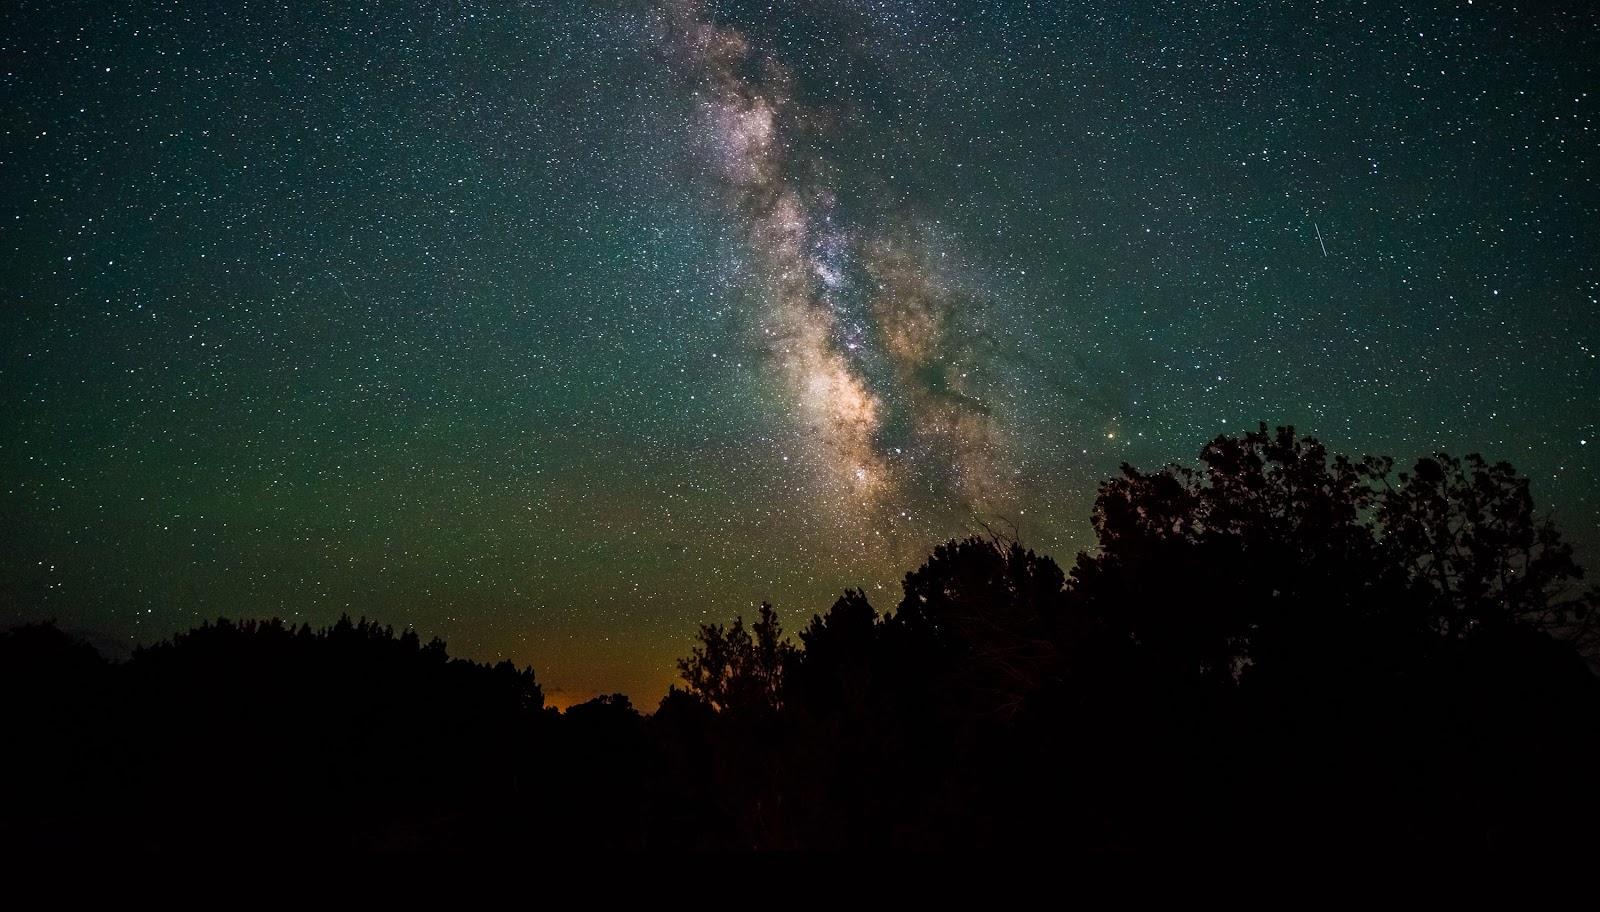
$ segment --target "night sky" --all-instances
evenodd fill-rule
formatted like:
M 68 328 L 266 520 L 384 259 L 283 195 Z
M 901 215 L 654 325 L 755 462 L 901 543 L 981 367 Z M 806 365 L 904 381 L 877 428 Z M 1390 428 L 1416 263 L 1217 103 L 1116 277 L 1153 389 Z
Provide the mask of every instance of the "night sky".
M 1412 458 L 1440 448 L 1513 461 L 1591 566 L 1600 564 L 1600 12 L 1588 2 L 787 2 L 11 3 L 0 22 L 0 621 L 52 618 L 115 653 L 218 616 L 277 616 L 325 625 L 345 611 L 446 638 L 455 654 L 533 664 L 555 704 L 617 690 L 652 708 L 696 628 L 772 599 L 792 629 L 851 585 L 891 609 L 900 579 L 937 541 L 999 523 L 1065 563 L 1087 545 L 1094 487 L 1125 461 L 1147 468 L 1193 456 L 1212 435 L 1290 423 L 1341 451 Z

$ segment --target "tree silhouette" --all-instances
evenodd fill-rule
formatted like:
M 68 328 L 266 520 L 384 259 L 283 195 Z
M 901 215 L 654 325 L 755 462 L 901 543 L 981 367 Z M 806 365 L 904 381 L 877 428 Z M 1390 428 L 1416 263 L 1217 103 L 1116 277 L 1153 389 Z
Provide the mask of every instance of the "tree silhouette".
M 746 631 L 742 617 L 736 617 L 731 626 L 718 624 L 702 625 L 690 656 L 679 661 L 678 665 L 688 693 L 705 701 L 716 710 L 744 713 L 774 712 L 782 706 L 784 669 L 793 653 L 793 646 L 784 639 L 776 611 L 770 603 L 762 602 L 756 623 Z
M 1411 473 L 1402 473 L 1378 495 L 1378 521 L 1391 556 L 1401 564 L 1413 582 L 1431 593 L 1429 615 L 1440 635 L 1464 636 L 1484 627 L 1523 623 L 1554 631 L 1589 646 L 1593 641 L 1595 592 L 1577 593 L 1574 584 L 1583 574 L 1552 520 L 1536 518 L 1529 483 L 1504 462 L 1491 464 L 1475 453 L 1461 460 L 1442 454 L 1418 461 Z
M 1058 656 L 1053 634 L 1062 621 L 1064 573 L 1052 559 L 1002 539 L 973 537 L 938 546 L 923 566 L 905 577 L 903 598 L 888 627 L 915 651 L 950 664 L 949 673 L 960 679 L 948 682 L 960 693 L 971 696 L 970 711 L 1006 718 L 1015 713 L 1025 698 L 1041 684 Z
M 801 647 L 794 655 L 789 667 L 786 683 L 790 699 L 820 714 L 841 713 L 859 719 L 868 713 L 876 683 L 875 674 L 884 671 L 877 655 L 880 618 L 861 590 L 848 590 L 825 615 L 815 615 L 800 635 Z
M 1362 837 L 1382 843 L 1498 841 L 1531 821 L 1565 834 L 1597 804 L 1593 787 L 1575 780 L 1559 799 L 1534 758 L 1586 765 L 1596 757 L 1592 677 L 1578 657 L 1584 599 L 1570 588 L 1578 572 L 1552 524 L 1535 521 L 1527 484 L 1505 465 L 1438 455 L 1392 480 L 1391 460 L 1330 457 L 1317 440 L 1263 427 L 1239 438 L 1221 437 L 1204 447 L 1199 471 L 1174 466 L 1148 473 L 1129 468 L 1102 486 L 1093 517 L 1099 548 L 1079 557 L 1069 581 L 1064 679 L 1048 719 L 1073 718 L 1081 736 L 1117 746 L 1102 764 L 1077 764 L 1077 773 L 1156 796 L 1140 810 L 1102 808 L 1107 817 L 1205 820 L 1241 839 L 1263 832 L 1306 832 L 1294 815 L 1317 821 L 1319 839 Z M 1196 784 L 1183 785 L 1143 759 L 1156 753 L 1179 759 Z M 1148 720 L 1137 732 L 1122 723 L 1124 717 Z M 1375 827 L 1373 820 L 1405 820 L 1404 827 Z M 1489 807 L 1475 807 L 1470 794 L 1490 795 Z
M 1386 561 L 1370 520 L 1376 495 L 1370 482 L 1386 468 L 1382 461 L 1330 457 L 1321 444 L 1283 427 L 1270 435 L 1264 426 L 1239 438 L 1219 437 L 1201 451 L 1201 470 L 1170 466 L 1148 474 L 1124 465 L 1121 476 L 1102 485 L 1092 516 L 1099 549 L 1079 556 L 1072 572 L 1071 601 L 1074 622 L 1096 661 L 1126 661 L 1161 679 L 1231 685 L 1245 672 L 1287 648 L 1298 661 L 1310 657 L 1301 649 L 1319 641 L 1328 644 L 1326 660 L 1339 650 L 1332 644 L 1360 638 L 1377 607 L 1395 604 L 1405 577 Z
M 14 795 L 0 807 L 0 837 L 8 846 L 164 850 L 502 850 L 1052 848 L 1077 855 L 1203 853 L 1258 860 L 1283 851 L 1383 851 L 1399 857 L 1591 847 L 1600 806 L 1600 685 L 1593 671 L 1596 592 L 1577 589 L 1582 573 L 1552 522 L 1536 514 L 1528 482 L 1506 464 L 1434 454 L 1397 473 L 1390 458 L 1349 459 L 1286 427 L 1210 441 L 1194 467 L 1124 468 L 1100 487 L 1091 519 L 1097 542 L 1064 573 L 1052 559 L 998 535 L 945 542 L 906 577 L 894 611 L 880 615 L 861 590 L 848 590 L 789 642 L 770 603 L 749 623 L 703 624 L 679 669 L 683 680 L 645 717 L 625 694 L 605 695 L 556 714 L 531 669 L 451 659 L 443 642 L 345 615 L 329 627 L 218 619 L 113 663 L 52 625 L 25 625 L 0 635 L 0 762 Z
M 1202 471 L 1173 466 L 1148 474 L 1124 465 L 1122 476 L 1102 486 L 1093 515 L 1099 550 L 1080 556 L 1073 572 L 1072 602 L 1112 644 L 1132 644 L 1173 672 L 1227 681 L 1268 657 L 1274 637 L 1309 647 L 1312 640 L 1339 642 L 1374 635 L 1370 624 L 1404 625 L 1443 636 L 1461 636 L 1486 624 L 1527 624 L 1574 639 L 1590 635 L 1589 600 L 1571 586 L 1581 573 L 1552 523 L 1535 519 L 1527 483 L 1506 464 L 1489 465 L 1477 455 L 1461 461 L 1442 454 L 1391 480 L 1392 460 L 1332 458 L 1314 438 L 1297 438 L 1290 427 L 1269 434 L 1264 426 L 1239 438 L 1219 437 L 1201 452 Z

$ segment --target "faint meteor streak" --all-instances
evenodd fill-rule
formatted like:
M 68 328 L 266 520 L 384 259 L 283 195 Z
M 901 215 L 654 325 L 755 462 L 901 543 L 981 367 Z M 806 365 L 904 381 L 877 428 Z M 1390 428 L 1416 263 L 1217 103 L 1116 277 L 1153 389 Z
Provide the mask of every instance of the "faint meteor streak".
M 1322 251 L 1322 255 L 1326 258 L 1328 255 L 1323 239 L 1320 233 L 1320 228 L 1317 223 L 1314 222 L 1314 227 L 1318 241 Z

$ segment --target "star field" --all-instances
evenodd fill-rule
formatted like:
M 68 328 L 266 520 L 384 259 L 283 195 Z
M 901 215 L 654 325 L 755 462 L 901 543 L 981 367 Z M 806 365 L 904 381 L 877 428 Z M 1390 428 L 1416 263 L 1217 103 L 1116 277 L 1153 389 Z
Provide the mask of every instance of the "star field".
M 1118 467 L 1189 459 L 1213 435 L 1289 423 L 1342 451 L 1412 458 L 1440 448 L 1513 461 L 1591 566 L 1600 558 L 1600 182 L 1600 17 L 1585 3 L 1116 3 L 575 0 L 554 3 L 9 4 L 0 15 L 0 602 L 6 621 L 46 618 L 125 649 L 219 615 L 278 615 L 321 625 L 348 611 L 445 637 L 457 654 L 532 662 L 555 703 L 617 689 L 652 705 L 698 624 L 773 600 L 792 626 L 853 585 L 890 608 L 901 576 L 937 541 L 1001 521 L 1064 562 L 1086 545 L 1095 486 Z

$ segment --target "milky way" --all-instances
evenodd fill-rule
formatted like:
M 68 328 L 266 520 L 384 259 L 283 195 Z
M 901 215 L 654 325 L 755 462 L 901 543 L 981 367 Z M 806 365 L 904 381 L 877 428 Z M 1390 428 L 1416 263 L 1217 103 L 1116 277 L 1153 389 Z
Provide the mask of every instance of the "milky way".
M 800 437 L 821 471 L 817 479 L 833 508 L 858 507 L 862 518 L 892 519 L 906 502 L 907 485 L 919 486 L 919 504 L 930 495 L 980 512 L 990 506 L 1003 481 L 994 462 L 996 419 L 977 392 L 953 325 L 954 309 L 976 299 L 958 294 L 941 274 L 952 266 L 935 260 L 912 226 L 881 235 L 849 226 L 837 213 L 836 189 L 807 176 L 830 169 L 798 159 L 793 133 L 826 119 L 802 108 L 791 94 L 792 74 L 781 60 L 757 47 L 741 31 L 711 22 L 704 2 L 678 0 L 664 5 L 656 28 L 693 92 L 704 152 L 725 189 L 751 255 L 747 289 L 762 307 L 755 327 L 761 348 L 788 386 Z M 879 356 L 891 363 L 892 371 L 875 385 L 866 364 Z

